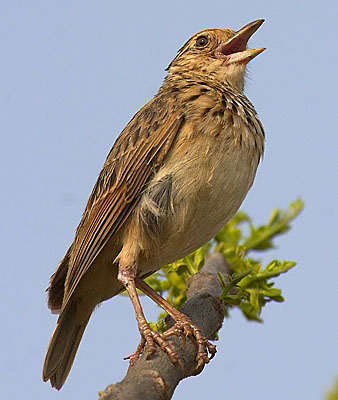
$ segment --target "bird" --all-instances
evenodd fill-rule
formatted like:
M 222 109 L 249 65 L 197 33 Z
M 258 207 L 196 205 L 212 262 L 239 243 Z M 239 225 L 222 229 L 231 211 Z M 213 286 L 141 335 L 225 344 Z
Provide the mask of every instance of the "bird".
M 162 267 L 191 253 L 208 241 L 222 228 L 237 211 L 253 183 L 257 168 L 263 155 L 265 138 L 264 130 L 254 107 L 243 93 L 247 64 L 266 48 L 247 49 L 248 40 L 265 20 L 261 19 L 252 22 L 237 31 L 229 29 L 206 29 L 192 36 L 178 51 L 166 70 L 167 74 L 157 94 L 134 115 L 113 144 L 88 200 L 73 241 L 50 279 L 48 290 L 48 307 L 59 316 L 48 345 L 43 367 L 43 379 L 60 391 L 68 376 L 84 331 L 93 312 L 97 305 L 126 290 L 132 302 L 141 339 L 136 351 L 129 359 L 132 367 L 144 351 L 151 358 L 157 349 L 163 350 L 175 365 L 181 361 L 166 339 L 171 335 L 192 336 L 196 341 L 196 367 L 204 366 L 215 355 L 216 349 L 201 333 L 200 329 L 186 316 L 172 306 L 143 280 Z M 153 331 L 148 324 L 138 297 L 137 288 L 174 317 L 175 325 L 163 334 Z

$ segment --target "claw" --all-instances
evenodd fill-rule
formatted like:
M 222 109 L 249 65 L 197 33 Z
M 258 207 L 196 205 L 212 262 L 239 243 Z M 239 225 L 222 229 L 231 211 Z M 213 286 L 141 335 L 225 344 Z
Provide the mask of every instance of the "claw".
M 173 364 L 181 364 L 177 353 L 174 351 L 166 340 L 165 336 L 156 332 L 152 331 L 148 325 L 140 327 L 141 339 L 139 344 L 135 352 L 131 356 L 124 358 L 130 360 L 130 366 L 133 366 L 140 356 L 144 351 L 146 345 L 147 343 L 147 352 L 146 359 L 148 359 L 155 353 L 156 349 L 156 344 L 166 353 L 167 353 L 170 359 Z
M 189 318 L 182 314 L 176 321 L 175 325 L 170 328 L 162 334 L 155 332 L 146 324 L 139 327 L 141 335 L 141 340 L 134 354 L 128 357 L 130 360 L 130 366 L 132 367 L 144 351 L 146 344 L 147 346 L 147 352 L 146 359 L 148 359 L 155 353 L 157 344 L 168 356 L 173 364 L 178 364 L 184 374 L 184 366 L 177 353 L 175 352 L 167 341 L 167 338 L 174 335 L 181 336 L 183 341 L 183 347 L 187 338 L 192 336 L 196 339 L 197 347 L 197 351 L 196 360 L 197 364 L 194 370 L 195 374 L 199 373 L 203 368 L 216 354 L 216 347 L 209 342 L 206 337 L 202 336 L 200 330 Z

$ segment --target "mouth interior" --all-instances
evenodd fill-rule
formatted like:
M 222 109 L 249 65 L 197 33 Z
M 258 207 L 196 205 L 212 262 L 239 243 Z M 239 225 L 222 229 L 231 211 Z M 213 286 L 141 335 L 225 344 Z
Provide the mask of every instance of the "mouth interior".
M 218 58 L 224 58 L 232 54 L 240 52 L 246 50 L 247 41 L 242 38 L 243 37 L 237 36 L 239 37 L 235 37 L 231 40 L 223 44 L 222 44 L 217 48 L 215 52 L 215 56 Z

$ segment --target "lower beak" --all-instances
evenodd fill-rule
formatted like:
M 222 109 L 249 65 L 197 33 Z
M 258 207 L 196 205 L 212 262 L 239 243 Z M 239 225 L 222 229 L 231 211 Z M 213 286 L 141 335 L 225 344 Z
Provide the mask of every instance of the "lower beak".
M 226 64 L 239 63 L 246 64 L 256 57 L 258 55 L 263 52 L 266 48 L 259 48 L 257 49 L 251 49 L 231 54 L 225 62 Z

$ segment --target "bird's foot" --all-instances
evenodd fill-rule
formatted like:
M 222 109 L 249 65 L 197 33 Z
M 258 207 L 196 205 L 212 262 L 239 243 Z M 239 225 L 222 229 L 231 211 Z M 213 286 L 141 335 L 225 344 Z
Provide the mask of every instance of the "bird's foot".
M 192 337 L 196 340 L 197 348 L 197 352 L 196 359 L 197 365 L 195 368 L 196 371 L 200 371 L 216 354 L 216 346 L 210 343 L 207 338 L 202 335 L 200 329 L 184 314 L 177 311 L 177 315 L 175 317 L 176 322 L 174 326 L 167 330 L 163 335 L 166 337 L 173 335 L 183 336 L 184 340 L 188 337 Z
M 148 359 L 155 353 L 157 344 L 165 353 L 167 353 L 170 359 L 173 364 L 179 364 L 182 368 L 183 366 L 179 359 L 178 355 L 172 348 L 166 339 L 166 335 L 154 331 L 150 328 L 148 324 L 139 325 L 139 330 L 141 335 L 141 339 L 139 344 L 135 352 L 130 356 L 125 359 L 130 359 L 130 366 L 134 365 L 144 351 L 147 344 L 147 351 L 146 358 Z
M 196 360 L 197 364 L 195 368 L 195 372 L 199 372 L 214 356 L 216 353 L 216 347 L 209 342 L 201 333 L 200 329 L 185 315 L 178 312 L 176 324 L 163 333 L 154 332 L 147 323 L 139 327 L 141 336 L 141 340 L 135 352 L 131 356 L 127 357 L 130 361 L 130 366 L 133 366 L 143 352 L 147 344 L 146 352 L 147 350 L 146 359 L 150 358 L 155 353 L 157 344 L 168 356 L 173 364 L 177 364 L 184 370 L 183 364 L 178 355 L 173 349 L 171 345 L 168 343 L 167 338 L 174 335 L 183 337 L 184 343 L 187 337 L 191 337 L 195 338 L 197 345 L 197 351 Z

